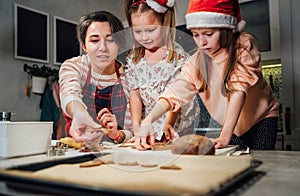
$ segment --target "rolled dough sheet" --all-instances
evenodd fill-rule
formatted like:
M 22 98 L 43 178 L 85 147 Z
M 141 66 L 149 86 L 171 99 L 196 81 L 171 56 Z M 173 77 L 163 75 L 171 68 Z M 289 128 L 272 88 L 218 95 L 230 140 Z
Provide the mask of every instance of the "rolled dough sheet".
M 114 154 L 101 157 L 105 160 L 114 161 L 114 164 L 109 164 L 86 168 L 80 168 L 78 164 L 63 164 L 37 171 L 33 173 L 33 177 L 45 179 L 58 182 L 70 183 L 81 186 L 83 185 L 95 189 L 107 189 L 115 191 L 127 191 L 141 193 L 157 193 L 180 194 L 184 193 L 193 194 L 205 194 L 212 190 L 216 190 L 220 185 L 235 177 L 237 175 L 251 167 L 252 156 L 248 155 L 235 157 L 229 156 L 204 156 L 182 155 L 166 155 L 166 156 L 146 154 L 132 154 Z M 160 169 L 160 166 L 174 164 L 180 167 L 180 170 L 166 170 Z M 139 165 L 131 166 L 120 165 L 121 162 L 132 162 L 137 161 Z M 152 164 L 156 163 L 158 167 L 146 168 L 140 166 L 145 163 Z

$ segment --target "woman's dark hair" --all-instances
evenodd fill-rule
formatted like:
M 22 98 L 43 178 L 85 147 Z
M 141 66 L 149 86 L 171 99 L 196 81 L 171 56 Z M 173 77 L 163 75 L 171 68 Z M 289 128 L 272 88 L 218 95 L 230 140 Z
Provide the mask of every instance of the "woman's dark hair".
M 111 13 L 106 11 L 95 11 L 81 17 L 78 24 L 76 29 L 77 31 L 77 37 L 79 41 L 80 42 L 84 44 L 85 44 L 86 33 L 88 28 L 92 22 L 109 22 L 111 28 L 112 34 L 123 30 L 125 28 L 124 27 L 121 21 L 115 16 Z M 116 39 L 117 44 L 119 45 L 122 43 L 118 43 L 118 39 Z

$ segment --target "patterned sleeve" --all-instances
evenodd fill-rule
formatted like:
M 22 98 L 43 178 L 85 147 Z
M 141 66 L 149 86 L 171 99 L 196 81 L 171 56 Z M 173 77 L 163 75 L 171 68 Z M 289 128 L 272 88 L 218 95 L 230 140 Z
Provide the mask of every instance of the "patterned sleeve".
M 63 63 L 60 68 L 59 73 L 60 95 L 61 105 L 62 109 L 66 114 L 66 107 L 68 103 L 72 101 L 76 101 L 81 102 L 85 107 L 85 105 L 82 101 L 82 87 L 84 84 L 86 80 L 87 71 L 88 67 L 84 68 L 84 58 L 79 57 L 75 57 L 73 58 L 68 60 Z
M 249 34 L 244 33 L 243 35 L 242 33 L 239 40 L 240 44 L 237 50 L 237 63 L 233 69 L 230 75 L 227 85 L 228 88 L 233 91 L 240 91 L 247 92 L 248 89 L 256 84 L 261 76 L 262 72 L 260 54 L 257 46 L 255 42 L 255 38 Z

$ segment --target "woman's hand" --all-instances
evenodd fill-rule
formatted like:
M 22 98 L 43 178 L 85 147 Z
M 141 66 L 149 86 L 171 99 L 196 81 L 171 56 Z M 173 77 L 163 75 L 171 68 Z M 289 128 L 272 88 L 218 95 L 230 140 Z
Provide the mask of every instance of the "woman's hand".
M 118 124 L 116 118 L 116 116 L 111 113 L 107 108 L 103 108 L 103 109 L 99 111 L 97 118 L 99 122 L 102 127 L 107 129 L 109 130 L 108 135 L 110 138 L 115 139 L 119 136 Z
M 103 135 L 103 133 L 101 132 L 95 131 L 93 130 L 101 128 L 101 126 L 95 122 L 86 110 L 78 110 L 73 113 L 72 124 L 70 128 L 70 133 L 74 140 L 78 142 L 94 142 L 92 143 L 100 142 Z

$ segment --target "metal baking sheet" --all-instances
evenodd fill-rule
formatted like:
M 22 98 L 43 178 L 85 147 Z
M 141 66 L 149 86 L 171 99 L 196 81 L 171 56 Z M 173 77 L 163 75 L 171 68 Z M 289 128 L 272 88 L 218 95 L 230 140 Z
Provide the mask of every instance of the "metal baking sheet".
M 38 179 L 24 175 L 15 175 L 9 172 L 11 170 L 18 170 L 24 172 L 34 172 L 43 169 L 62 164 L 74 164 L 92 160 L 96 157 L 103 155 L 101 154 L 90 154 L 77 157 L 71 157 L 64 159 L 47 161 L 40 163 L 30 164 L 14 167 L 4 170 L 0 171 L 0 180 L 6 182 L 10 186 L 14 187 L 18 189 L 24 189 L 32 191 L 38 191 L 44 193 L 59 195 L 150 195 L 149 193 L 133 191 L 125 191 L 114 189 L 110 189 L 102 187 L 94 187 L 82 184 L 82 185 L 46 179 Z M 219 184 L 211 189 L 208 193 L 205 193 L 205 195 L 221 195 L 225 193 L 232 192 L 239 187 L 240 187 L 241 183 L 251 179 L 255 168 L 259 166 L 263 162 L 256 160 L 252 160 L 250 166 L 240 173 L 229 180 L 222 184 Z M 151 195 L 165 195 L 158 192 L 152 192 Z

